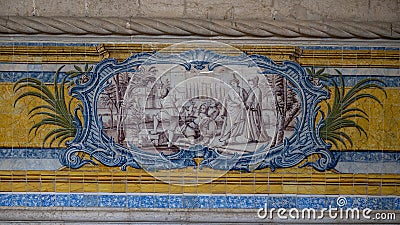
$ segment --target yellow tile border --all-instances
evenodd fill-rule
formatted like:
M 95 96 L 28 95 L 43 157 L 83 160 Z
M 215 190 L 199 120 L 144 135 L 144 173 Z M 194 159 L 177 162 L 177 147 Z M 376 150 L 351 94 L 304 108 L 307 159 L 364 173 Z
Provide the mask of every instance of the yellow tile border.
M 396 50 L 302 50 L 300 57 L 298 59 L 299 64 L 303 66 L 325 66 L 348 67 L 356 67 L 379 68 L 400 68 L 400 51 Z
M 299 173 L 288 174 L 286 170 L 271 172 L 268 168 L 256 173 L 243 173 L 229 172 L 223 176 L 211 182 L 197 185 L 185 186 L 174 184 L 169 184 L 155 178 L 143 170 L 137 169 L 130 169 L 127 171 L 81 171 L 77 170 L 63 171 L 0 171 L 0 192 L 22 191 L 41 192 L 47 192 L 51 191 L 62 192 L 114 192 L 123 193 L 127 192 L 182 193 L 217 193 L 221 194 L 230 193 L 253 194 L 322 194 L 372 194 L 377 195 L 390 193 L 394 195 L 400 195 L 400 174 L 339 174 L 330 172 L 322 173 L 317 172 L 309 173 L 304 173 L 300 169 Z M 174 179 L 175 174 L 180 174 L 179 171 L 172 171 L 170 179 Z
M 0 46 L 0 62 L 32 63 L 57 63 L 74 64 L 83 63 L 95 63 L 99 62 L 102 58 L 101 58 L 97 49 L 95 46 Z
M 357 67 L 396 68 L 400 68 L 400 51 L 394 50 L 331 50 L 327 49 L 321 50 L 302 49 L 295 46 L 246 45 L 232 45 L 233 48 L 228 50 L 222 47 L 211 47 L 210 50 L 221 51 L 227 53 L 236 52 L 232 49 L 236 48 L 249 54 L 256 54 L 268 56 L 277 63 L 287 60 L 297 61 L 301 66 L 329 66 L 352 67 Z M 173 44 L 146 44 L 134 43 L 116 44 L 104 43 L 97 46 L 0 46 L 0 62 L 37 63 L 63 63 L 67 64 L 80 63 L 96 63 L 105 58 L 115 58 L 120 61 L 124 60 L 134 53 L 159 51 Z M 179 52 L 195 48 L 196 46 L 189 45 L 186 47 L 175 47 L 168 52 Z

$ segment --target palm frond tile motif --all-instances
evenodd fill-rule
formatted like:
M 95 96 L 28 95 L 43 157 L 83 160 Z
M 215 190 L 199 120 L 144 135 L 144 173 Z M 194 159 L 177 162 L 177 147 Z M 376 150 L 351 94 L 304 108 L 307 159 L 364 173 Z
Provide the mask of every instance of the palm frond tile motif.
M 356 105 L 361 99 L 368 99 L 377 103 L 382 107 L 382 103 L 380 99 L 372 94 L 365 92 L 371 89 L 377 89 L 383 92 L 386 97 L 388 97 L 384 88 L 387 85 L 382 80 L 374 78 L 365 78 L 359 81 L 348 90 L 346 90 L 342 73 L 336 69 L 336 71 L 339 75 L 339 84 L 334 80 L 332 74 L 326 73 L 324 67 L 316 71 L 315 68 L 307 68 L 308 74 L 314 79 L 318 79 L 324 83 L 324 88 L 329 89 L 328 85 L 333 85 L 333 101 L 332 103 L 325 101 L 326 107 L 326 112 L 321 111 L 324 121 L 319 128 L 319 134 L 321 138 L 333 144 L 338 150 L 340 142 L 346 149 L 348 142 L 352 147 L 353 145 L 352 137 L 344 130 L 347 128 L 354 128 L 358 131 L 360 135 L 363 134 L 368 137 L 366 130 L 361 125 L 357 123 L 356 119 L 359 118 L 369 121 L 367 113 Z
M 52 90 L 43 82 L 35 78 L 23 78 L 17 81 L 14 85 L 13 90 L 16 95 L 14 102 L 14 107 L 22 99 L 31 97 L 39 99 L 44 103 L 34 107 L 29 110 L 29 118 L 39 118 L 39 121 L 34 123 L 28 132 L 36 135 L 40 131 L 39 129 L 50 125 L 53 129 L 45 129 L 47 133 L 42 142 L 43 146 L 49 141 L 48 143 L 50 147 L 57 141 L 57 146 L 63 145 L 66 140 L 70 140 L 75 137 L 77 130 L 77 125 L 74 118 L 78 116 L 74 112 L 73 101 L 75 100 L 71 97 L 68 101 L 65 91 L 65 85 L 67 76 L 63 76 L 61 83 L 58 83 L 59 73 L 62 70 L 63 66 L 58 69 L 54 75 L 53 90 Z M 77 105 L 78 109 L 81 108 L 81 105 Z

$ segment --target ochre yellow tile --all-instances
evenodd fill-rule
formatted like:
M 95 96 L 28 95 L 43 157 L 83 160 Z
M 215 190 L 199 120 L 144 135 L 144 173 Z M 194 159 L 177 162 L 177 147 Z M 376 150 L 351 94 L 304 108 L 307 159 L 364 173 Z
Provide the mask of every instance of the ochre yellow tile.
M 56 190 L 55 182 L 51 181 L 42 181 L 41 183 L 41 187 L 40 191 L 43 192 L 55 192 Z
M 39 181 L 30 181 L 32 182 L 27 182 L 26 185 L 26 191 L 29 192 L 40 192 L 41 190 L 41 182 Z
M 98 192 L 98 186 L 97 182 L 93 182 L 87 183 L 89 182 L 85 182 L 84 185 L 84 190 L 85 194 L 86 192 L 90 193 L 94 192 Z
M 278 194 L 282 193 L 282 185 L 280 184 L 270 184 L 269 189 L 269 193 L 272 194 Z
M 197 187 L 197 192 L 193 192 L 196 193 L 212 193 L 212 187 L 210 183 L 205 183 L 207 184 L 202 184 Z M 183 186 L 182 189 L 183 193 L 185 193 L 185 189 Z
M 311 185 L 303 184 L 299 185 L 297 187 L 297 194 L 311 194 L 312 192 L 312 190 Z
M 141 185 L 141 189 L 140 191 L 144 193 L 155 193 L 155 184 L 153 183 L 142 183 Z
M 253 184 L 242 184 L 241 187 L 241 193 L 245 194 L 245 193 L 249 194 L 250 193 L 254 193 L 255 187 L 255 185 Z
M 56 190 L 54 191 L 61 193 L 66 193 L 70 192 L 70 187 L 69 183 L 61 182 L 57 182 L 55 185 Z
M 0 192 L 12 192 L 12 182 L 10 181 L 0 181 Z
M 285 184 L 287 185 L 282 185 L 282 193 L 285 194 L 297 194 L 298 192 L 298 185 L 292 184 Z
M 311 190 L 312 194 L 318 195 L 322 195 L 325 194 L 326 190 L 326 188 L 325 184 L 312 184 L 311 186 Z
M 370 195 L 380 195 L 381 193 L 381 187 L 379 186 L 368 186 L 367 189 L 367 194 Z
M 198 187 L 196 186 L 183 186 L 183 192 L 186 193 L 197 193 L 198 191 Z M 214 191 L 217 191 L 215 190 L 219 188 L 216 188 L 214 190 L 214 187 L 212 191 L 213 191 L 214 194 Z
M 26 171 L 27 180 L 29 181 L 30 180 L 41 180 L 42 173 L 40 172 L 42 171 Z
M 27 183 L 24 181 L 13 181 L 12 184 L 12 191 L 15 192 L 26 192 L 27 190 Z M 39 185 L 39 189 L 40 191 L 40 187 Z
M 154 187 L 154 192 L 159 193 L 168 193 L 170 192 L 170 188 L 168 184 L 164 183 L 159 183 L 161 184 L 155 184 Z
M 0 179 L 1 179 L 0 181 L 12 180 L 12 171 L 8 170 L 1 170 L 0 173 Z
M 268 194 L 270 190 L 270 184 L 267 182 L 260 182 L 256 184 L 255 188 L 254 193 L 261 194 Z
M 396 195 L 396 186 L 390 186 L 382 185 L 381 188 L 381 194 L 384 195 Z
M 229 194 L 241 194 L 242 192 L 240 182 L 239 184 L 235 184 L 227 185 L 226 188 L 226 193 Z
M 183 189 L 182 185 L 169 185 L 169 193 L 178 194 L 183 194 L 184 192 L 183 193 Z M 201 186 L 204 184 L 200 184 L 199 186 L 198 184 L 198 189 L 202 187 Z M 207 187 L 209 187 L 208 185 Z
M 141 188 L 141 185 L 136 183 L 127 183 L 127 193 L 135 193 L 140 192 Z
M 354 185 L 354 194 L 357 195 L 366 195 L 367 193 L 367 186 L 366 184 L 364 185 Z
M 354 194 L 354 189 L 353 184 L 349 183 L 351 184 L 340 184 L 339 189 L 339 194 L 346 194 L 350 195 Z
M 75 192 L 80 193 L 84 192 L 84 183 L 82 182 L 74 182 L 72 183 L 71 181 L 70 186 L 70 192 Z
M 339 184 L 327 184 L 325 188 L 326 192 L 326 194 L 339 194 L 339 193 L 341 194 L 340 190 L 339 186 L 340 188 Z
M 102 181 L 98 182 L 98 191 L 101 192 L 107 192 L 112 193 L 113 190 L 112 186 L 113 186 L 111 182 L 100 182 Z
M 116 193 L 126 193 L 127 191 L 127 187 L 126 183 L 120 182 L 113 182 L 112 187 L 113 187 L 113 191 L 111 192 Z

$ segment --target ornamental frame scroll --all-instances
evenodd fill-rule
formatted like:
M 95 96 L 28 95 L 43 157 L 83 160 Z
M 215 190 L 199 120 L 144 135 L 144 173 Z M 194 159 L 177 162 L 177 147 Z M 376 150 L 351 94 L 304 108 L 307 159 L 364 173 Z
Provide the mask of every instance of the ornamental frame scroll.
M 207 167 L 218 170 L 236 170 L 253 171 L 269 167 L 272 171 L 276 168 L 286 168 L 298 165 L 305 160 L 301 166 L 310 166 L 320 171 L 331 169 L 336 165 L 337 160 L 330 150 L 331 145 L 323 141 L 319 135 L 319 128 L 324 123 L 323 119 L 316 123 L 317 115 L 320 109 L 318 104 L 329 97 L 329 92 L 323 89 L 321 84 L 314 84 L 301 66 L 295 62 L 285 61 L 280 66 L 267 57 L 260 55 L 249 55 L 243 54 L 236 56 L 223 55 L 209 50 L 196 49 L 174 54 L 164 54 L 159 52 L 134 54 L 123 62 L 119 63 L 114 59 L 106 59 L 97 64 L 92 75 L 88 81 L 82 84 L 76 81 L 76 85 L 70 89 L 70 95 L 80 100 L 83 105 L 83 125 L 76 116 L 77 134 L 71 142 L 67 143 L 67 147 L 59 157 L 61 164 L 71 168 L 79 168 L 88 163 L 96 164 L 97 162 L 110 167 L 120 167 L 124 171 L 128 167 L 141 168 L 151 171 L 175 169 L 189 167 Z M 275 74 L 282 77 L 291 83 L 291 89 L 299 97 L 301 104 L 301 115 L 297 117 L 293 134 L 289 137 L 285 137 L 283 143 L 270 148 L 264 145 L 253 152 L 240 154 L 221 154 L 217 149 L 197 144 L 186 149 L 182 148 L 177 152 L 170 154 L 146 152 L 138 147 L 129 148 L 118 143 L 105 132 L 102 120 L 97 111 L 97 104 L 101 93 L 108 87 L 110 79 L 120 73 L 125 72 L 136 72 L 136 68 L 145 65 L 152 65 L 161 63 L 181 66 L 188 71 L 192 68 L 200 70 L 206 68 L 210 71 L 223 65 L 235 65 L 260 68 L 263 75 Z M 317 161 L 308 161 L 310 155 L 317 155 Z M 203 158 L 198 165 L 194 158 Z

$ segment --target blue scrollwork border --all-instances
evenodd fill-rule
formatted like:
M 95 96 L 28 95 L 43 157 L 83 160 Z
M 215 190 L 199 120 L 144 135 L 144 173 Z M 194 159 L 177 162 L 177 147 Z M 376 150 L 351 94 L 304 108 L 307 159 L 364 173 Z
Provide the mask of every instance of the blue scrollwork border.
M 197 49 L 176 54 L 148 53 L 136 53 L 120 64 L 114 59 L 106 59 L 99 63 L 95 68 L 93 75 L 87 83 L 77 85 L 70 89 L 70 94 L 80 100 L 83 104 L 83 125 L 76 118 L 76 123 L 78 130 L 76 137 L 69 143 L 59 158 L 63 165 L 73 168 L 79 168 L 86 164 L 99 162 L 109 167 L 120 167 L 125 171 L 127 167 L 140 168 L 152 171 L 156 170 L 192 167 L 208 167 L 219 170 L 237 170 L 252 171 L 268 167 L 272 169 L 292 167 L 306 161 L 300 166 L 310 166 L 320 171 L 333 168 L 336 164 L 337 160 L 330 150 L 331 145 L 324 142 L 319 136 L 319 128 L 324 120 L 315 123 L 319 109 L 318 103 L 325 99 L 329 98 L 329 93 L 320 86 L 313 84 L 303 68 L 295 62 L 285 61 L 280 66 L 267 57 L 259 55 L 248 55 L 232 56 L 222 55 L 209 50 Z M 135 72 L 133 68 L 137 68 L 142 65 L 150 65 L 159 63 L 181 65 L 187 70 L 193 68 L 201 70 L 207 67 L 209 71 L 221 65 L 237 65 L 260 68 L 263 74 L 275 74 L 281 76 L 290 81 L 292 90 L 297 94 L 301 101 L 301 116 L 297 119 L 294 133 L 290 138 L 285 138 L 282 144 L 269 148 L 265 145 L 253 152 L 240 155 L 235 154 L 227 155 L 222 154 L 217 151 L 206 146 L 196 145 L 186 149 L 182 149 L 177 153 L 167 155 L 162 153 L 158 154 L 144 151 L 138 148 L 128 148 L 117 143 L 105 133 L 102 122 L 97 113 L 97 102 L 101 93 L 107 88 L 110 79 L 117 74 L 128 71 Z M 317 161 L 308 161 L 309 156 L 317 154 Z M 196 165 L 195 158 L 203 158 L 200 164 Z

